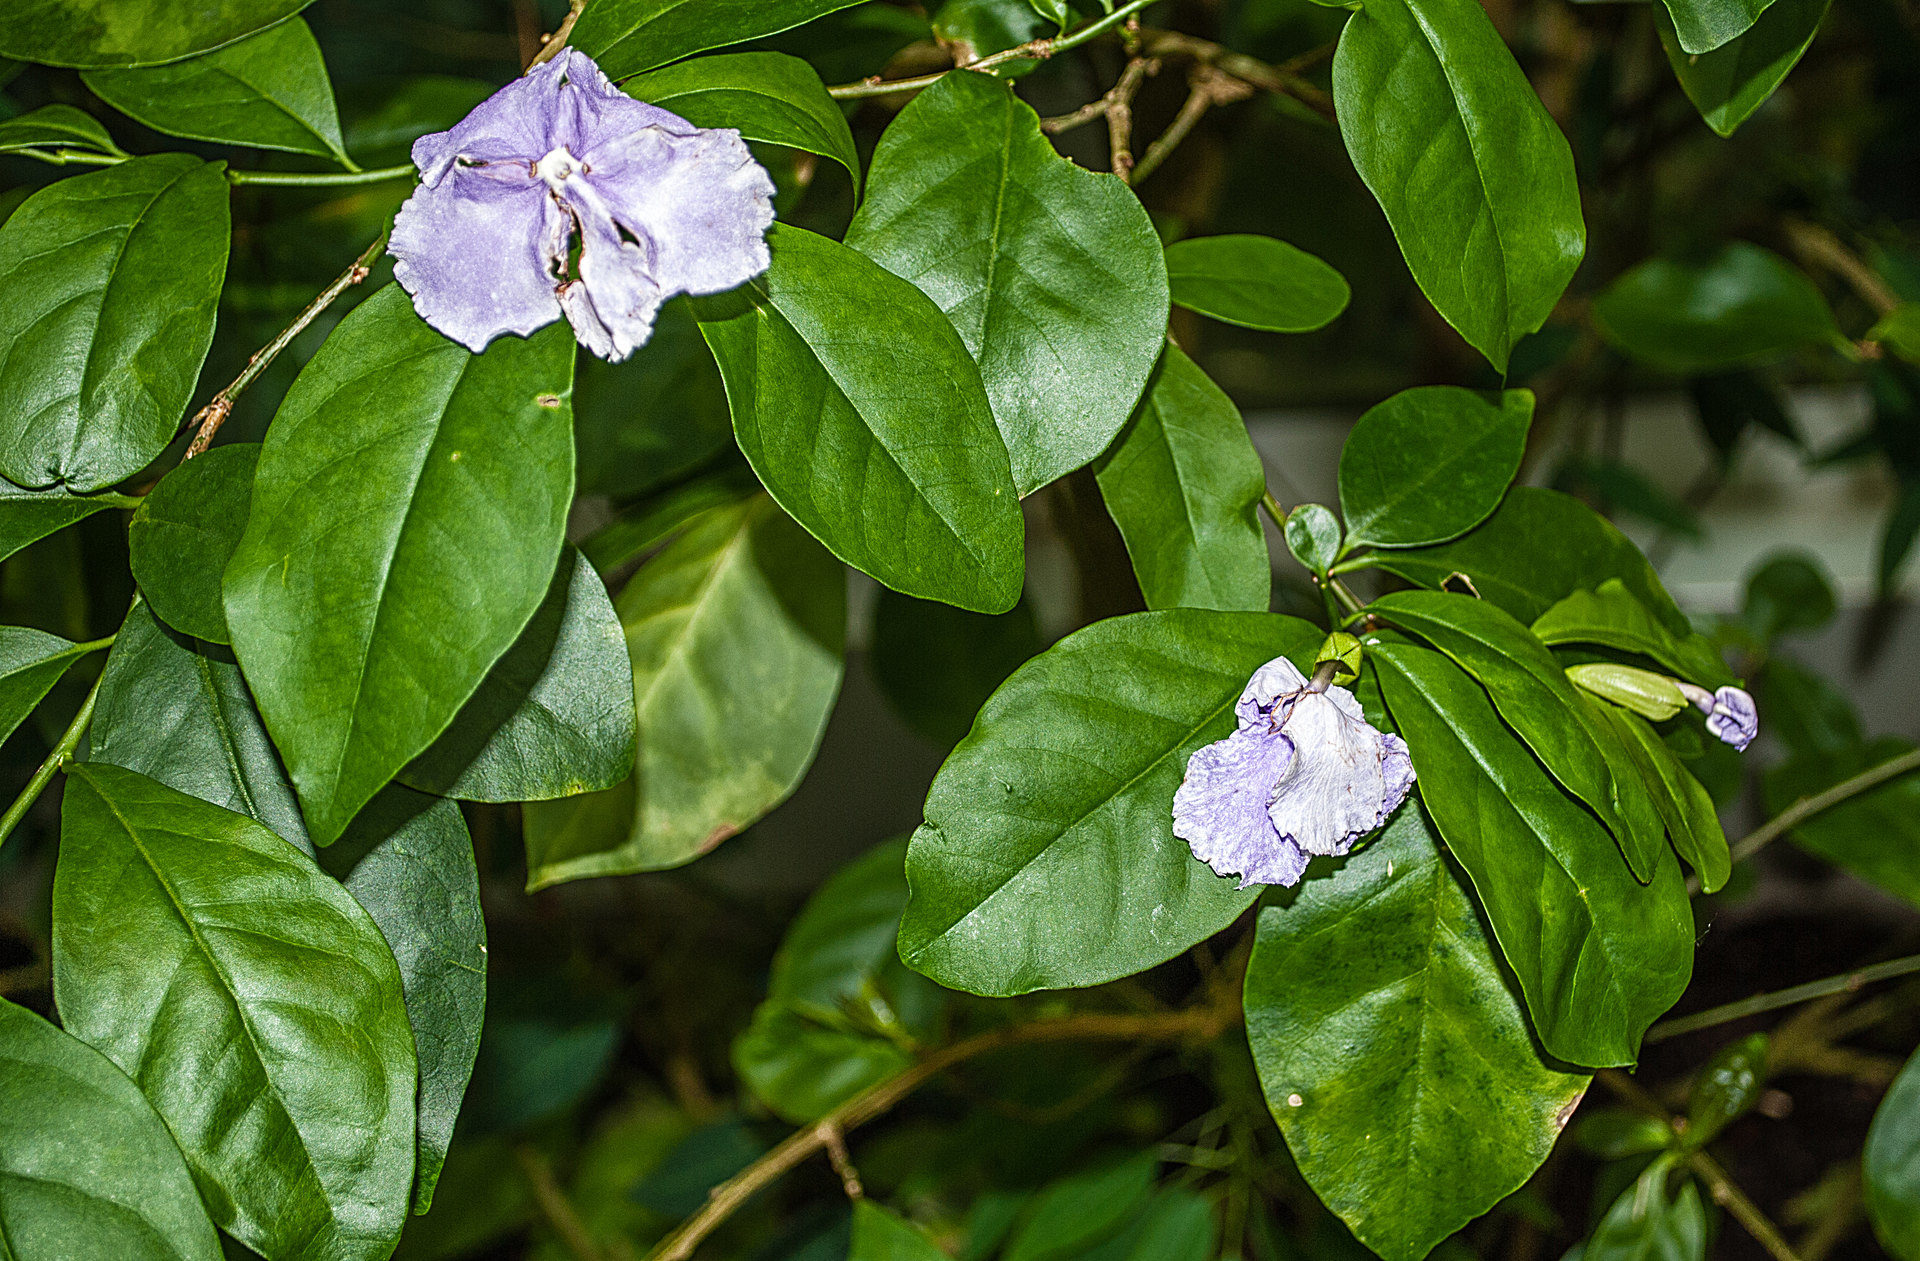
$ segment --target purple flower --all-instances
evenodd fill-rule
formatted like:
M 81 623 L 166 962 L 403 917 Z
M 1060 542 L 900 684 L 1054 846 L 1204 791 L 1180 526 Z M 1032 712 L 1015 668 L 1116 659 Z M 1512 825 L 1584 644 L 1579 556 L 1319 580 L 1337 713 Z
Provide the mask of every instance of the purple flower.
M 1693 705 L 1707 715 L 1705 724 L 1710 734 L 1743 753 L 1757 735 L 1758 729 L 1757 707 L 1753 697 L 1741 688 L 1726 686 L 1711 694 L 1697 685 L 1680 681 L 1680 690 Z
M 528 334 L 565 315 L 581 342 L 602 359 L 621 360 L 649 338 L 656 310 L 671 295 L 729 290 L 768 268 L 772 183 L 735 130 L 698 129 L 674 114 L 625 96 L 586 55 L 565 48 L 550 61 L 502 88 L 449 131 L 422 136 L 411 151 L 423 181 L 395 219 L 391 245 L 397 278 L 427 324 L 476 352 L 502 333 Z
M 1335 686 L 1318 689 L 1288 660 L 1279 657 L 1256 672 L 1236 704 L 1237 729 L 1225 739 L 1200 749 L 1192 756 L 1173 804 L 1174 833 L 1218 874 L 1241 876 L 1241 888 L 1253 883 L 1293 885 L 1302 877 L 1311 855 L 1347 854 L 1357 840 L 1380 826 L 1406 796 L 1416 778 L 1403 740 L 1369 726 L 1351 692 Z

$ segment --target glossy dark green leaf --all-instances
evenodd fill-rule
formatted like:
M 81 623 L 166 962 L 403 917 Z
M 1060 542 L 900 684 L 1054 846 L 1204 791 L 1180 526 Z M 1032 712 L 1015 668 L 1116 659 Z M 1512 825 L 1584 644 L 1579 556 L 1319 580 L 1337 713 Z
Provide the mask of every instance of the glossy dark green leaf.
M 162 451 L 180 423 L 210 342 L 229 249 L 228 186 L 220 167 L 182 154 L 159 154 L 58 181 L 29 197 L 0 227 L 0 474 L 23 486 L 42 487 L 61 480 L 76 493 L 103 489 L 141 470 Z
M 0 741 L 12 734 L 74 663 L 93 649 L 36 629 L 17 626 L 0 626 Z
M 1597 644 L 1649 657 L 1685 680 L 1711 688 L 1733 683 L 1733 677 L 1710 642 L 1695 633 L 1675 634 L 1617 577 L 1607 579 L 1594 589 L 1574 591 L 1532 621 L 1532 633 L 1545 644 Z
M 881 588 L 877 596 L 867 662 L 876 683 L 895 710 L 915 731 L 942 748 L 950 748 L 967 734 L 981 705 L 1014 670 L 1044 648 L 1031 606 L 1024 599 L 1007 613 L 995 615 L 973 613 L 935 602 L 912 599 Z
M 1514 343 L 1543 325 L 1581 261 L 1586 239 L 1571 150 L 1482 8 L 1471 0 L 1374 0 L 1356 12 L 1341 35 L 1332 70 L 1337 117 L 1353 163 L 1387 215 L 1414 277 L 1435 307 L 1498 370 L 1504 370 Z
M 1879 1241 L 1896 1261 L 1920 1261 L 1920 1053 L 1909 1060 L 1881 1102 L 1870 1128 L 1863 1157 L 1867 1212 Z
M 0 154 L 30 149 L 52 149 L 71 148 L 109 154 L 121 152 L 102 125 L 90 115 L 72 106 L 55 103 L 0 122 Z
M 1060 156 L 1010 84 L 983 73 L 949 75 L 917 97 L 888 128 L 873 156 L 868 196 L 847 234 L 847 243 L 926 292 L 953 322 L 979 366 L 995 419 L 1011 455 L 1013 479 L 1022 496 L 1087 463 L 1106 449 L 1133 412 L 1164 345 L 1169 304 L 1163 250 L 1144 207 L 1117 177 L 1089 171 Z
M 1684 1182 L 1677 1194 L 1669 1195 L 1667 1187 L 1672 1171 L 1672 1158 L 1660 1158 L 1615 1201 L 1585 1247 L 1580 1261 L 1705 1261 L 1707 1241 L 1706 1213 L 1698 1192 L 1691 1180 Z
M 191 139 L 300 153 L 338 160 L 346 160 L 331 83 L 318 45 L 305 21 L 295 17 L 214 51 L 164 66 L 87 71 L 81 77 L 92 91 L 113 108 L 162 133 Z
M 799 229 L 776 225 L 771 237 L 773 266 L 762 278 L 726 296 L 698 299 L 694 308 L 722 369 L 739 446 L 774 499 L 841 559 L 896 590 L 984 612 L 1003 612 L 1015 603 L 1022 585 L 1024 528 L 1006 455 L 974 363 L 953 327 L 926 296 L 853 250 Z
M 1229 611 L 1265 611 L 1271 597 L 1271 565 L 1257 507 L 1265 490 L 1265 472 L 1237 407 L 1182 350 L 1169 342 L 1137 411 L 1117 441 L 1094 465 L 1101 496 L 1122 535 L 1148 608 L 1196 607 Z
M 1773 556 L 1748 577 L 1741 620 L 1763 645 L 1769 645 L 1781 635 L 1817 630 L 1831 621 L 1838 607 L 1832 583 L 1818 559 L 1808 554 L 1788 554 Z
M 1853 797 L 1800 822 L 1787 835 L 1800 848 L 1914 904 L 1920 906 L 1920 774 L 1906 774 Z M 1864 744 L 1844 747 L 1826 753 L 1808 752 L 1768 771 L 1761 779 L 1769 815 L 1776 815 L 1801 798 L 1813 796 L 1843 781 L 1914 749 L 1912 741 L 1887 735 Z
M 753 1095 L 779 1116 L 795 1124 L 811 1124 L 856 1095 L 912 1067 L 915 1057 L 898 1043 L 869 1032 L 820 1022 L 776 999 L 760 1004 L 748 1029 L 736 1040 L 731 1054 L 734 1068 Z
M 5 559 L 26 546 L 96 513 L 115 508 L 138 508 L 141 499 L 111 492 L 85 496 L 75 495 L 60 487 L 31 491 L 0 479 L 0 561 Z
M 1654 7 L 1663 46 L 1681 86 L 1711 128 L 1722 137 L 1729 136 L 1773 94 L 1812 44 L 1832 0 L 1774 0 L 1747 30 L 1709 52 L 1691 53 L 1681 46 L 1681 38 L 1666 4 Z
M 1254 235 L 1227 235 L 1184 239 L 1166 247 L 1166 264 L 1173 303 L 1230 324 L 1267 331 L 1290 333 L 1311 331 L 1324 327 L 1344 311 L 1350 299 L 1350 286 L 1336 270 L 1315 256 L 1274 238 Z
M 1348 537 L 1353 543 L 1389 547 L 1426 546 L 1456 538 L 1487 518 L 1499 505 L 1519 467 L 1533 413 L 1533 394 L 1524 390 L 1505 391 L 1497 403 L 1480 394 L 1456 387 L 1436 386 L 1405 390 L 1366 412 L 1351 430 L 1339 462 L 1339 491 Z
M 1528 625 L 1573 591 L 1596 589 L 1609 578 L 1618 578 L 1673 634 L 1690 634 L 1691 627 L 1638 549 L 1619 530 L 1580 501 L 1559 492 L 1523 486 L 1512 488 L 1490 519 L 1457 540 L 1428 548 L 1391 551 L 1378 556 L 1378 566 L 1422 586 L 1439 589 L 1454 575 L 1462 575 L 1480 596 Z
M 679 866 L 701 855 L 758 819 L 792 792 L 812 761 L 842 679 L 846 581 L 838 565 L 766 498 L 704 513 L 640 569 L 615 601 L 632 665 L 630 684 L 639 716 L 638 752 L 632 775 L 610 790 L 525 807 L 529 885 L 536 889 L 566 880 Z
M 603 70 L 615 79 L 658 67 L 690 55 L 780 32 L 856 3 L 861 0 L 602 0 L 584 9 L 572 35 L 571 44 L 594 57 Z
M 543 800 L 610 788 L 632 773 L 637 724 L 632 701 L 632 675 L 621 625 L 601 580 L 577 550 L 566 548 L 546 597 L 517 641 L 495 665 L 447 730 L 397 777 L 412 787 L 457 799 L 502 802 Z
M 1323 635 L 1305 621 L 1266 614 L 1174 610 L 1116 618 L 1085 627 L 1023 666 L 996 692 L 935 780 L 906 861 L 912 893 L 900 933 L 900 954 L 909 966 L 950 987 L 993 996 L 1098 984 L 1157 965 L 1226 927 L 1258 893 L 1214 874 L 1172 833 L 1171 803 L 1192 752 L 1232 730 L 1234 703 L 1257 667 L 1282 654 L 1308 665 Z
M 1339 519 L 1330 509 L 1318 504 L 1302 504 L 1286 515 L 1284 534 L 1289 550 L 1300 563 L 1316 574 L 1323 575 L 1338 560 L 1344 541 L 1344 533 Z
M 1650 259 L 1624 274 L 1593 300 L 1592 313 L 1596 326 L 1610 343 L 1632 356 L 1669 372 L 1694 373 L 1729 367 L 1834 338 L 1839 334 L 1826 300 L 1811 280 L 1778 255 L 1743 241 L 1733 241 L 1702 262 Z
M 55 1261 L 79 1257 L 113 1258 L 117 1261 L 219 1261 L 222 1249 L 172 1135 L 133 1083 L 108 1058 L 24 1008 L 0 998 L 0 1096 L 9 1102 L 0 1112 L 0 1252 L 12 1261 Z
M 257 444 L 233 444 L 214 448 L 170 471 L 143 499 L 128 528 L 131 569 L 148 604 L 164 622 L 186 635 L 217 644 L 229 643 L 220 579 L 246 528 L 260 448 Z
M 1543 1064 L 1524 1014 L 1466 888 L 1447 863 L 1416 801 L 1402 808 L 1380 836 L 1325 876 L 1309 878 L 1292 897 L 1262 910 L 1245 984 L 1246 1031 L 1267 1101 L 1304 1178 L 1359 1239 L 1386 1261 L 1420 1261 L 1441 1241 L 1523 1184 L 1548 1155 L 1590 1079 Z
M 1703 55 L 1720 48 L 1747 32 L 1766 11 L 1773 6 L 1775 0 L 1660 0 L 1669 20 L 1676 30 L 1678 46 L 1689 55 Z
M 1492 604 L 1451 593 L 1414 591 L 1389 594 L 1371 606 L 1385 621 L 1423 637 L 1453 659 L 1486 689 L 1499 713 L 1561 784 L 1592 809 L 1618 843 L 1635 875 L 1644 883 L 1659 868 L 1666 847 L 1662 821 L 1650 791 L 1618 738 L 1606 725 L 1595 703 L 1573 685 L 1558 662 L 1526 628 Z
M 1000 52 L 1041 36 L 1058 33 L 1059 23 L 1027 0 L 937 0 L 927 7 L 934 37 L 944 46 L 954 49 L 958 60 L 970 60 Z M 1003 73 L 1020 74 L 1030 69 L 1033 63 L 1015 63 Z
M 255 822 L 106 763 L 70 766 L 54 895 L 54 981 L 57 1004 L 70 1030 L 128 1071 L 178 1139 L 217 1225 L 258 1251 L 293 1261 L 368 1261 L 389 1255 L 404 1222 L 413 1182 L 416 1060 L 395 959 L 368 913 L 299 850 Z
M 80 68 L 162 64 L 211 50 L 280 22 L 306 7 L 312 0 L 198 0 L 190 4 L 158 4 L 151 0 L 12 0 L 0 14 L 0 56 Z
M 697 58 L 630 79 L 621 85 L 628 94 L 673 112 L 698 127 L 738 129 L 745 139 L 781 145 L 830 158 L 846 168 L 858 196 L 862 181 L 860 163 L 846 117 L 813 68 L 801 59 L 776 52 L 753 52 Z
M 1089 1246 L 1117 1231 L 1130 1215 L 1142 1208 L 1152 1193 L 1158 1161 L 1151 1151 L 1139 1153 L 1125 1160 L 1061 1178 L 1041 1190 L 1028 1205 L 1002 1256 L 1003 1261 L 1057 1261 L 1082 1254 Z
M 261 452 L 248 528 L 225 576 L 226 611 L 235 648 L 259 707 L 296 784 L 314 841 L 330 844 L 361 806 L 441 734 L 526 626 L 554 580 L 573 484 L 573 448 L 568 404 L 574 348 L 568 329 L 555 325 L 527 339 L 506 336 L 476 356 L 421 322 L 398 285 L 390 285 L 355 307 L 303 370 L 280 407 Z
M 1610 706 L 1601 707 L 1638 762 L 1676 852 L 1699 876 L 1704 892 L 1713 893 L 1723 888 L 1731 872 L 1731 851 L 1710 795 L 1643 717 Z
M 372 917 L 395 956 L 418 1061 L 418 1088 L 414 1212 L 425 1213 L 431 1203 L 478 1050 L 486 1002 L 487 934 L 481 911 L 478 875 L 472 842 L 458 805 L 395 785 L 384 790 L 356 820 L 345 836 L 322 854 L 321 862 Z
M 1769 1040 L 1764 1033 L 1754 1033 L 1720 1049 L 1701 1070 L 1692 1088 L 1688 1106 L 1688 1124 L 1683 1138 L 1689 1148 L 1697 1149 L 1712 1141 L 1728 1124 L 1744 1115 L 1756 1105 L 1767 1076 Z
M 897 1214 L 866 1198 L 854 1203 L 850 1261 L 946 1261 L 947 1255 L 925 1232 Z
M 1683 992 L 1691 973 L 1694 923 L 1676 860 L 1664 856 L 1649 887 L 1639 886 L 1597 820 L 1562 790 L 1501 721 L 1481 687 L 1447 658 L 1428 649 L 1382 642 L 1370 649 L 1393 719 L 1411 750 L 1421 795 L 1443 839 L 1470 876 L 1496 939 L 1523 992 L 1536 1030 L 1548 1054 L 1568 1063 L 1598 1067 L 1634 1063 L 1642 1034 Z

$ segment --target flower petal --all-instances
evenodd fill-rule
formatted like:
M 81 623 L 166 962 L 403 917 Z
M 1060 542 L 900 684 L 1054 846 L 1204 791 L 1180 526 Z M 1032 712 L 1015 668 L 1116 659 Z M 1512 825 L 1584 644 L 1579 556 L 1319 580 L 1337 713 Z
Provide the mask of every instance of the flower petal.
M 550 265 L 556 241 L 564 259 L 567 222 L 538 181 L 506 182 L 455 166 L 438 185 L 422 184 L 399 210 L 388 251 L 395 257 L 395 277 L 410 295 L 420 316 L 436 330 L 478 353 L 496 336 L 508 333 L 527 335 L 561 316 Z
M 595 355 L 613 362 L 623 360 L 649 339 L 656 313 L 668 294 L 649 275 L 646 247 L 620 237 L 612 221 L 604 216 L 582 215 L 580 220 L 583 240 L 579 264 L 580 278 L 561 288 L 559 300 L 579 340 Z
M 421 136 L 412 146 L 411 157 L 427 186 L 438 185 L 458 159 L 488 162 L 523 162 L 529 166 L 564 141 L 555 123 L 561 118 L 566 72 L 562 57 L 557 57 L 528 74 L 510 82 L 479 105 L 450 130 Z
M 1298 754 L 1283 772 L 1269 812 L 1276 829 L 1309 854 L 1335 855 L 1347 853 L 1359 838 L 1378 827 L 1404 797 L 1412 782 L 1412 766 L 1398 737 L 1384 736 L 1356 715 L 1360 707 L 1344 689 L 1329 689 L 1328 695 L 1304 694 L 1295 699 L 1285 716 L 1284 727 Z
M 1173 803 L 1174 835 L 1188 842 L 1195 856 L 1223 876 L 1242 876 L 1241 887 L 1254 883 L 1290 885 L 1297 883 L 1307 866 L 1307 855 L 1276 830 L 1267 812 L 1273 789 L 1294 754 L 1292 744 L 1283 733 L 1270 730 L 1250 731 L 1242 729 L 1193 753 Z
M 1268 662 L 1253 674 L 1236 705 L 1236 714 L 1242 730 L 1266 726 L 1278 703 L 1284 698 L 1302 692 L 1310 681 L 1288 658 L 1278 657 Z
M 1717 738 L 1743 752 L 1757 735 L 1758 729 L 1757 707 L 1752 695 L 1739 688 L 1726 685 L 1714 694 L 1712 707 L 1705 724 L 1709 732 Z

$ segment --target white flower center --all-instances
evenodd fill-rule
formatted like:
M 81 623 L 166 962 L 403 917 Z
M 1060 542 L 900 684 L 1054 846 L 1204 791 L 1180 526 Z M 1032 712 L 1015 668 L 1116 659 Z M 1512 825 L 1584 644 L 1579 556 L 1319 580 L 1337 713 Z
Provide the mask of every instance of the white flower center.
M 555 148 L 534 164 L 534 174 L 555 191 L 559 191 L 567 179 L 581 169 L 580 163 L 564 146 Z

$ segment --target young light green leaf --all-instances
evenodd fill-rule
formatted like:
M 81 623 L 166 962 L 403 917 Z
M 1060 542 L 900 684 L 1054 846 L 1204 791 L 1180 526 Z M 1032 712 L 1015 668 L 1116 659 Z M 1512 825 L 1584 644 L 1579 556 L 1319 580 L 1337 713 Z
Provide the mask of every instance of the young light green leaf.
M 1910 363 L 1920 363 L 1920 303 L 1908 302 L 1902 304 L 1878 321 L 1869 332 L 1867 339 L 1881 344 Z M 0 135 L 4 134 L 4 124 L 0 124 Z
M 1361 1241 L 1388 1261 L 1421 1261 L 1435 1246 L 1525 1182 L 1548 1155 L 1590 1078 L 1545 1065 L 1472 899 L 1442 854 L 1417 801 L 1403 807 L 1381 835 L 1326 877 L 1307 880 L 1292 897 L 1263 909 L 1245 983 L 1247 1034 L 1267 1101 L 1304 1178 Z
M 300 374 L 270 427 L 260 459 L 248 528 L 224 578 L 226 611 L 235 649 L 265 721 L 293 776 L 313 838 L 324 846 L 340 834 L 358 809 L 441 734 L 526 626 L 552 584 L 573 487 L 573 449 L 568 405 L 575 346 L 566 328 L 556 325 L 528 338 L 504 337 L 479 356 L 448 340 L 419 320 L 400 287 L 392 284 L 354 308 Z
M 0 625 L 0 741 L 12 734 L 74 663 L 93 649 L 32 628 Z
M 357 817 L 345 836 L 321 855 L 320 862 L 366 910 L 394 952 L 419 1065 L 414 1212 L 425 1213 L 430 1206 L 478 1050 L 486 1000 L 487 948 L 475 855 L 466 824 L 456 803 L 391 784 Z
M 1916 905 L 1920 905 L 1920 774 L 1903 775 L 1800 821 L 1788 835 L 1796 846 Z M 1769 815 L 1778 814 L 1800 799 L 1813 795 L 1914 749 L 1913 742 L 1899 737 L 1888 736 L 1826 752 L 1806 752 L 1764 774 L 1762 784 Z
M 1257 667 L 1282 654 L 1308 665 L 1323 636 L 1307 622 L 1267 614 L 1174 610 L 1110 619 L 1076 632 L 1022 667 L 994 695 L 931 786 L 923 824 L 908 849 L 907 872 L 912 892 L 900 932 L 900 955 L 908 965 L 948 987 L 996 996 L 1103 983 L 1161 963 L 1227 926 L 1258 894 L 1208 870 L 1172 832 L 1171 803 L 1192 752 L 1232 730 L 1234 704 Z
M 899 1043 L 874 1033 L 845 1027 L 844 1022 L 823 1023 L 785 1003 L 772 999 L 759 1005 L 747 1030 L 735 1042 L 731 1051 L 734 1068 L 753 1095 L 784 1120 L 801 1125 L 814 1123 L 854 1096 L 912 1067 L 913 1055 Z
M 568 547 L 545 598 L 516 643 L 496 663 L 446 731 L 397 777 L 419 790 L 464 800 L 512 802 L 544 800 L 613 787 L 633 771 L 636 734 L 630 667 L 621 625 L 602 582 L 582 555 Z
M 1672 373 L 1695 373 L 1733 366 L 1809 344 L 1825 344 L 1839 335 L 1830 307 L 1814 283 L 1780 256 L 1744 241 L 1734 241 L 1700 263 L 1656 258 L 1632 268 L 1593 300 L 1592 315 L 1597 328 L 1608 341 L 1631 356 Z
M 1920 1261 L 1920 1053 L 1916 1053 L 1907 1063 L 1880 1104 L 1868 1134 L 1863 1156 L 1867 1213 L 1879 1241 L 1897 1261 Z
M 1685 50 L 1666 4 L 1653 7 L 1661 41 L 1681 86 L 1709 126 L 1722 137 L 1728 137 L 1773 94 L 1812 44 L 1832 0 L 1774 0 L 1748 30 L 1712 51 L 1695 54 Z
M 80 149 L 106 154 L 117 154 L 121 151 L 98 121 L 83 111 L 68 105 L 55 103 L 0 122 L 0 154 L 30 149 Z
M 1286 515 L 1284 532 L 1289 551 L 1304 566 L 1317 575 L 1323 575 L 1338 560 L 1344 541 L 1344 533 L 1339 519 L 1330 509 L 1318 504 L 1301 504 Z
M 139 498 L 110 492 L 86 496 L 75 495 L 60 486 L 30 491 L 0 479 L 0 560 L 4 560 L 26 546 L 96 513 L 115 508 L 135 509 L 142 503 Z
M 1774 4 L 1774 0 L 1660 0 L 1668 19 L 1675 29 L 1679 47 L 1689 55 L 1705 55 L 1721 48 L 1753 28 L 1760 17 Z
M 305 21 L 295 17 L 213 51 L 163 66 L 83 71 L 82 81 L 107 104 L 159 132 L 191 139 L 308 154 L 347 163 L 332 88 L 319 47 Z
M 1267 331 L 1287 333 L 1309 332 L 1328 325 L 1344 311 L 1352 294 L 1346 281 L 1334 268 L 1312 255 L 1280 240 L 1256 235 L 1226 235 L 1184 239 L 1166 247 L 1165 254 L 1172 303 L 1226 323 Z
M 1735 680 L 1711 642 L 1696 633 L 1677 635 L 1661 622 L 1644 603 L 1629 590 L 1621 578 L 1609 578 L 1594 589 L 1571 592 L 1532 622 L 1532 633 L 1545 644 L 1597 644 L 1649 657 L 1688 681 L 1710 688 L 1731 684 Z
M 536 889 L 571 879 L 667 868 L 689 862 L 752 823 L 791 793 L 812 761 L 841 682 L 846 590 L 840 567 L 766 498 L 757 498 L 704 513 L 640 569 L 615 601 L 632 664 L 631 685 L 639 720 L 638 753 L 631 776 L 610 790 L 525 807 L 529 886 Z
M 24 1008 L 0 998 L 0 1097 L 10 1101 L 0 1114 L 0 1247 L 11 1261 L 47 1261 L 82 1256 L 131 1261 L 219 1261 L 223 1251 L 173 1137 L 134 1084 L 108 1058 Z
M 1019 597 L 1023 576 L 1023 526 L 1005 447 L 995 426 L 977 368 L 953 327 L 925 295 L 853 250 L 799 229 L 776 225 L 771 236 L 772 268 L 764 277 L 725 296 L 698 299 L 694 308 L 726 381 L 736 438 L 755 472 L 778 504 L 841 559 L 896 590 L 983 612 L 1005 612 Z
M 1111 175 L 1093 173 L 1060 156 L 1040 129 L 1038 116 L 999 78 L 973 72 L 947 76 L 917 97 L 888 128 L 873 156 L 868 197 L 847 233 L 847 243 L 924 291 L 954 323 L 979 366 L 994 416 L 1011 456 L 1014 483 L 1022 496 L 1091 461 L 1109 446 L 1135 408 L 1164 345 L 1169 304 L 1163 251 L 1146 211 L 1125 185 Z
M 1616 1200 L 1586 1245 L 1580 1261 L 1706 1261 L 1707 1225 L 1703 1204 L 1693 1183 L 1685 1180 L 1676 1196 L 1667 1194 L 1674 1158 L 1661 1156 Z
M 75 492 L 99 491 L 139 471 L 163 451 L 180 421 L 211 341 L 229 247 L 228 187 L 221 168 L 184 154 L 159 154 L 56 182 L 30 196 L 0 228 L 0 475 L 24 486 L 45 487 L 59 481 Z
M 854 1203 L 851 1250 L 848 1261 L 947 1261 L 947 1254 L 914 1224 L 869 1199 L 861 1199 Z
M 190 5 L 156 4 L 151 0 L 13 0 L 0 11 L 0 56 L 53 65 L 83 68 L 163 64 L 209 51 L 271 26 L 301 11 L 312 0 L 198 0 Z
M 860 2 L 856 0 L 601 0 L 583 10 L 571 36 L 571 44 L 592 56 L 609 76 L 618 79 L 673 62 L 692 54 L 774 34 Z
M 1184 352 L 1169 341 L 1135 416 L 1112 447 L 1094 465 L 1100 493 L 1124 540 L 1148 608 L 1194 607 L 1224 610 L 1265 611 L 1271 596 L 1271 566 L 1257 508 L 1265 487 L 1264 470 L 1237 407 Z
M 1649 887 L 1638 885 L 1599 823 L 1555 782 L 1497 716 L 1485 692 L 1445 655 L 1411 645 L 1381 641 L 1370 647 L 1389 709 L 1412 754 L 1422 799 L 1443 839 L 1469 875 L 1548 1055 L 1571 1064 L 1598 1067 L 1634 1063 L 1642 1034 L 1684 991 L 1692 970 L 1693 920 L 1677 862 L 1663 854 Z
M 745 139 L 785 146 L 832 159 L 847 169 L 858 197 L 862 182 L 860 162 L 846 118 L 812 67 L 797 57 L 775 52 L 752 52 L 704 57 L 669 66 L 625 81 L 621 86 L 628 94 L 667 110 L 702 128 L 737 128 Z
M 56 1000 L 68 1028 L 128 1071 L 177 1138 L 218 1225 L 258 1252 L 295 1261 L 372 1261 L 389 1255 L 404 1223 L 413 1180 L 416 1060 L 395 959 L 368 913 L 298 849 L 254 822 L 119 767 L 88 762 L 69 767 L 54 897 L 53 971 Z
M 1507 390 L 1496 404 L 1482 395 L 1458 387 L 1438 386 L 1405 390 L 1371 409 L 1353 427 L 1339 461 L 1339 491 L 1349 539 L 1354 543 L 1386 547 L 1425 546 L 1445 542 L 1473 528 L 1495 511 L 1518 470 L 1533 412 L 1534 398 L 1529 390 Z
M 1502 372 L 1515 342 L 1543 325 L 1584 256 L 1585 232 L 1571 150 L 1480 5 L 1470 0 L 1373 0 L 1356 11 L 1342 34 L 1332 67 L 1334 95 L 1343 137 L 1356 168 L 1384 210 L 1416 280 L 1439 312 Z
M 214 448 L 170 471 L 142 500 L 128 527 L 130 566 L 147 602 L 162 621 L 191 637 L 217 644 L 229 643 L 220 579 L 240 540 L 248 520 L 260 445 L 238 443 Z

